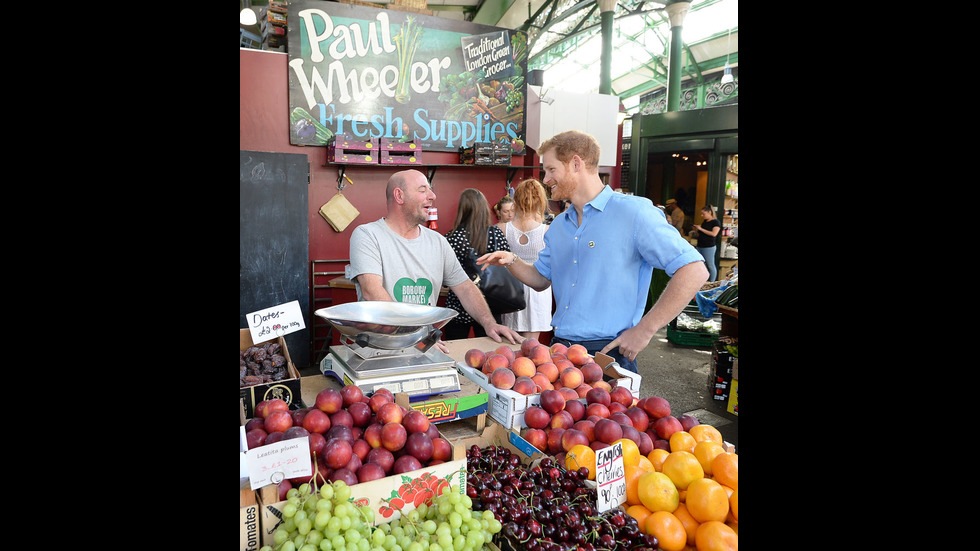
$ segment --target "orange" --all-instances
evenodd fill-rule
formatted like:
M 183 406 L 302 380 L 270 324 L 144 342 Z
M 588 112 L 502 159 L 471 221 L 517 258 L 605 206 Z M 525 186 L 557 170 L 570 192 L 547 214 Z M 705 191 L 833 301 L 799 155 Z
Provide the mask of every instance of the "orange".
M 637 483 L 637 492 L 642 505 L 652 512 L 661 511 L 673 512 L 679 504 L 679 493 L 673 482 L 663 473 L 655 471 L 647 471 L 641 475 Z
M 678 451 L 687 451 L 692 453 L 697 442 L 691 434 L 685 431 L 677 431 L 670 435 L 669 440 L 668 440 L 671 452 Z
M 695 544 L 695 536 L 696 530 L 700 523 L 691 515 L 684 503 L 680 503 L 678 507 L 672 514 L 680 520 L 687 534 L 687 545 L 693 547 Z
M 640 454 L 637 444 L 634 441 L 627 438 L 620 438 L 612 443 L 611 445 L 618 443 L 622 443 L 624 465 L 630 465 L 637 466 Z
M 641 454 L 638 458 L 638 462 L 637 466 L 644 470 L 655 470 L 653 465 L 649 458 Z
M 655 448 L 647 456 L 653 466 L 655 470 L 662 472 L 662 467 L 664 459 L 671 453 L 667 450 L 659 448 Z
M 698 460 L 701 465 L 705 475 L 711 477 L 711 461 L 718 455 L 725 452 L 721 445 L 713 441 L 703 441 L 696 444 L 692 452 Z
M 678 490 L 686 490 L 689 484 L 693 481 L 704 477 L 704 471 L 700 463 L 693 453 L 686 451 L 673 451 L 664 459 L 662 472 L 667 475 L 674 484 Z
M 729 497 L 729 509 L 732 517 L 737 523 L 738 519 L 738 490 L 734 490 Z
M 644 526 L 646 528 L 645 533 L 655 536 L 659 542 L 659 548 L 664 551 L 682 551 L 687 544 L 687 533 L 681 521 L 671 513 L 664 511 L 654 511 L 645 519 Z
M 688 511 L 700 524 L 713 520 L 724 522 L 728 516 L 729 508 L 729 500 L 728 495 L 724 487 L 714 480 L 706 478 L 702 478 L 692 481 L 688 488 L 685 503 Z
M 695 541 L 697 551 L 737 551 L 738 547 L 738 536 L 734 529 L 721 522 L 715 521 L 709 521 L 698 526 Z
M 638 482 L 641 476 L 648 471 L 636 466 L 627 465 L 625 468 L 625 474 L 624 474 L 626 489 L 627 505 L 638 505 L 642 503 L 639 497 Z
M 636 519 L 638 527 L 643 528 L 645 519 L 652 513 L 642 505 L 631 505 L 626 509 L 626 513 L 635 519 Z
M 688 432 L 694 437 L 697 442 L 708 441 L 713 441 L 719 444 L 723 444 L 723 438 L 719 430 L 712 425 L 700 424 L 691 428 Z
M 589 471 L 588 480 L 594 480 L 596 475 L 596 460 L 595 451 L 589 446 L 578 444 L 572 447 L 567 453 L 565 459 L 565 465 L 570 470 L 576 470 L 582 467 L 586 467 Z
M 738 490 L 738 454 L 731 452 L 724 452 L 712 459 L 711 466 L 712 476 L 717 482 L 734 490 Z

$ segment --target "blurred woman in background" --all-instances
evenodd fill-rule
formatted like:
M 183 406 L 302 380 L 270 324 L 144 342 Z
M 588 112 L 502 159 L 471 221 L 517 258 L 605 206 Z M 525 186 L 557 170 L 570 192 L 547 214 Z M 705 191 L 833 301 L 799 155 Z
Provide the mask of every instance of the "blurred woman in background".
M 511 251 L 518 255 L 525 262 L 532 263 L 536 261 L 539 253 L 544 247 L 544 234 L 550 226 L 544 223 L 545 216 L 548 211 L 548 200 L 544 186 L 537 179 L 527 179 L 518 184 L 514 194 L 515 214 L 513 220 L 504 224 L 504 233 Z M 524 291 L 527 308 L 516 312 L 503 314 L 501 323 L 518 332 L 526 338 L 540 339 L 540 333 L 551 331 L 552 307 L 553 301 L 551 287 L 539 292 L 525 285 Z
M 505 194 L 497 203 L 494 207 L 494 212 L 498 221 L 497 226 L 503 231 L 506 223 L 512 221 L 515 215 L 515 203 L 513 198 L 509 194 Z
M 475 249 L 477 258 L 486 253 L 498 251 L 511 251 L 503 232 L 495 225 L 491 224 L 491 219 L 489 203 L 483 193 L 476 189 L 469 188 L 464 190 L 460 196 L 455 222 L 452 229 L 445 235 L 461 264 L 467 270 L 471 247 Z M 460 313 L 442 328 L 445 340 L 467 339 L 472 328 L 475 337 L 486 336 L 484 328 L 466 312 L 456 294 L 449 290 L 445 306 Z M 474 274 L 467 272 L 472 278 Z
M 714 282 L 717 278 L 718 269 L 715 263 L 715 255 L 718 239 L 718 235 L 721 229 L 721 225 L 715 216 L 714 209 L 711 204 L 706 204 L 701 211 L 703 222 L 699 225 L 692 226 L 696 232 L 697 242 L 696 248 L 703 256 L 709 272 L 708 282 Z

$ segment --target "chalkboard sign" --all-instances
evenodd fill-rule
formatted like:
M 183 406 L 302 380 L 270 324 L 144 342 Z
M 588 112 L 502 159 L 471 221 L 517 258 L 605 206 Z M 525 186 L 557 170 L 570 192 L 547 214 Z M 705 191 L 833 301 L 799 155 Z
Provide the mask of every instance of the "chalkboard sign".
M 305 329 L 284 336 L 291 359 L 297 368 L 308 367 L 310 360 L 310 340 L 308 315 L 310 266 L 309 261 L 308 198 L 310 171 L 307 155 L 246 151 L 240 152 L 240 318 L 239 329 L 248 327 L 245 317 L 248 313 L 296 300 L 303 306 Z

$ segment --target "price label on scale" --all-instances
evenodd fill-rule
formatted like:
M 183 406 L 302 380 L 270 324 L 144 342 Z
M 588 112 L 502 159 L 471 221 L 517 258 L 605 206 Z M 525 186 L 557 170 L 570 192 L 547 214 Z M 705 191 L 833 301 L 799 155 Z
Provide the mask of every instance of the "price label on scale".
M 277 442 L 273 444 L 261 446 L 247 451 L 246 458 L 251 488 L 254 490 L 272 484 L 277 484 L 284 479 L 288 479 L 312 476 L 312 463 L 310 451 L 309 437 L 301 437 Z
M 305 325 L 298 300 L 290 302 L 247 314 L 246 318 L 253 343 L 261 343 L 304 329 Z
M 605 512 L 626 502 L 626 493 L 625 470 L 623 458 L 623 450 L 621 442 L 596 450 L 597 508 L 599 512 Z

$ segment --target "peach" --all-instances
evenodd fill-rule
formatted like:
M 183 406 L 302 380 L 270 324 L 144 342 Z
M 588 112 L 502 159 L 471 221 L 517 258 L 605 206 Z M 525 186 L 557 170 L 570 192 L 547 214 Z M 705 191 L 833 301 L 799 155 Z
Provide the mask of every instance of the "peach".
M 551 361 L 551 355 L 547 346 L 539 344 L 531 349 L 527 356 L 529 358 L 533 361 L 536 366 Z
M 574 422 L 577 422 L 581 420 L 585 417 L 586 405 L 579 400 L 570 400 L 565 403 L 564 410 L 570 413 Z
M 516 356 L 514 350 L 509 347 L 505 345 L 501 345 L 494 350 L 494 353 L 504 356 L 508 361 L 508 366 L 514 360 Z
M 561 371 L 560 377 L 563 385 L 572 389 L 574 389 L 584 382 L 584 377 L 581 370 L 576 367 L 571 367 Z
M 520 352 L 525 356 L 528 356 L 533 348 L 541 343 L 535 338 L 528 338 L 521 342 Z
M 625 387 L 615 386 L 610 393 L 611 400 L 619 403 L 628 408 L 633 405 L 633 396 L 630 390 Z
M 592 383 L 593 388 L 601 388 L 609 392 L 612 390 L 612 386 L 607 382 L 603 380 L 599 380 Z
M 549 350 L 552 355 L 559 354 L 565 356 L 567 352 L 567 346 L 561 343 L 551 343 Z
M 472 368 L 481 368 L 486 358 L 486 354 L 482 350 L 476 349 L 470 349 L 465 353 L 464 358 L 466 365 Z
M 575 400 L 579 398 L 579 397 L 575 390 L 571 388 L 567 387 L 563 387 L 558 390 L 566 400 Z
M 511 368 L 517 377 L 532 377 L 537 371 L 535 365 L 531 359 L 524 357 L 517 357 L 511 364 Z
M 567 452 L 575 445 L 583 445 L 588 446 L 590 442 L 586 434 L 571 427 L 570 427 L 563 432 L 561 441 L 563 449 Z
M 669 402 L 664 398 L 656 396 L 645 397 L 642 407 L 652 419 L 657 419 L 671 415 L 671 408 Z
M 518 376 L 515 380 L 512 390 L 521 394 L 524 395 L 536 394 L 540 389 L 531 378 L 523 376 Z
M 497 388 L 507 390 L 512 389 L 516 381 L 516 377 L 513 371 L 507 367 L 501 367 L 494 369 L 490 376 L 490 383 Z
M 594 415 L 601 418 L 608 418 L 611 414 L 607 406 L 603 404 L 599 403 L 589 403 L 586 408 L 586 416 L 589 417 Z
M 493 353 L 486 360 L 483 370 L 484 373 L 490 374 L 494 372 L 499 368 L 509 368 L 511 362 L 506 356 L 499 354 Z
M 536 366 L 536 371 L 545 375 L 550 382 L 555 382 L 559 377 L 560 373 L 557 366 L 551 362 L 546 362 Z
M 543 451 L 547 449 L 548 443 L 548 437 L 544 430 L 535 428 L 527 428 L 522 435 L 525 440 L 537 449 Z
M 602 379 L 603 374 L 602 369 L 596 362 L 588 362 L 580 368 L 583 374 L 584 382 L 591 384 Z
M 546 390 L 550 390 L 554 389 L 552 384 L 548 377 L 541 373 L 537 372 L 531 378 L 539 388 L 541 391 Z
M 553 415 L 564 409 L 566 400 L 559 390 L 546 390 L 541 392 L 540 399 L 540 407 L 550 414 Z
M 587 403 L 591 404 L 594 403 L 598 403 L 608 407 L 611 402 L 611 396 L 607 390 L 594 388 L 586 394 Z
M 573 426 L 575 422 L 570 412 L 563 410 L 553 414 L 549 425 L 552 429 L 559 428 L 567 430 Z
M 592 386 L 587 383 L 582 383 L 575 388 L 576 393 L 578 394 L 579 398 L 586 398 L 588 391 L 592 389 Z
M 553 428 L 549 427 L 546 431 L 547 437 L 547 450 L 541 450 L 546 451 L 549 455 L 553 455 L 563 451 L 561 444 L 561 438 L 565 429 L 561 428 Z
M 595 423 L 596 422 L 588 419 L 581 419 L 574 424 L 573 428 L 582 432 L 585 433 L 588 438 L 589 442 L 595 440 L 594 431 Z
M 587 350 L 583 345 L 578 344 L 569 345 L 566 356 L 571 362 L 577 366 L 581 366 L 592 360 L 592 359 Z
M 671 435 L 675 432 L 682 431 L 683 427 L 678 419 L 670 415 L 657 419 L 653 424 L 653 429 L 660 438 L 669 441 Z
M 577 367 L 569 359 L 565 358 L 555 358 L 552 363 L 554 363 L 559 371 L 560 372 L 569 367 Z

